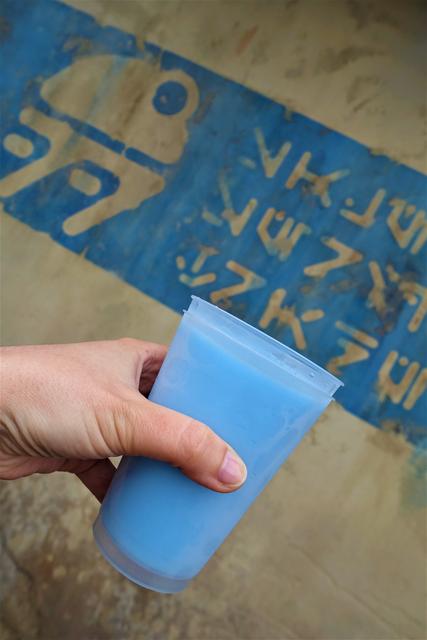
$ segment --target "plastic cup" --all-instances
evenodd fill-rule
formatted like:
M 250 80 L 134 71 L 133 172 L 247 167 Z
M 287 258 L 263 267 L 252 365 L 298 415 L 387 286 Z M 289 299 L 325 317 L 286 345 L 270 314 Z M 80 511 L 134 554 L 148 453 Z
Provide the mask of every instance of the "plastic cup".
M 180 592 L 202 568 L 330 402 L 341 381 L 293 350 L 224 311 L 194 296 L 192 302 L 183 318 L 150 395 L 150 400 L 188 415 L 207 424 L 236 450 L 246 463 L 248 473 L 245 485 L 231 494 L 221 494 L 201 486 L 189 479 L 178 469 L 166 463 L 140 457 L 123 458 L 94 525 L 95 540 L 106 559 L 119 571 L 137 584 L 153 590 L 168 593 Z

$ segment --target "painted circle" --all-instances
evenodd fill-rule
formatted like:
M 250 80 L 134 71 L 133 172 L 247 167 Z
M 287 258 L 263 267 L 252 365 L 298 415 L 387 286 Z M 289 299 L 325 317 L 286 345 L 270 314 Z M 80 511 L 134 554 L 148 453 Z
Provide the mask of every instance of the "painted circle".
M 163 83 L 159 86 L 153 99 L 154 108 L 163 115 L 175 115 L 182 111 L 186 104 L 188 95 L 187 89 L 180 83 L 176 81 L 168 81 Z

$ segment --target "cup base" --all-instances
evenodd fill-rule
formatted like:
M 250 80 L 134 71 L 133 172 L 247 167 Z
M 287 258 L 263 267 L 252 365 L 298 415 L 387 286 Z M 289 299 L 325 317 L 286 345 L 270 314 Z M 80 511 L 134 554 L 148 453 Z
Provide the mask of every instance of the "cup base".
M 96 544 L 107 561 L 118 571 L 130 580 L 142 587 L 159 592 L 172 594 L 179 592 L 186 588 L 190 580 L 175 579 L 156 573 L 131 559 L 120 550 L 107 531 L 99 515 L 93 525 L 93 533 Z

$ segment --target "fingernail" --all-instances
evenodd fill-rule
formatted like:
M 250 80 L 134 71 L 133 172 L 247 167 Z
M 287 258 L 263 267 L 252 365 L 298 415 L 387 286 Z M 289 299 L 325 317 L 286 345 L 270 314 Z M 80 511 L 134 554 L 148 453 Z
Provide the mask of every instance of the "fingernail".
M 218 472 L 218 480 L 225 485 L 234 485 L 232 486 L 240 485 L 245 481 L 247 473 L 245 464 L 243 462 L 237 455 L 228 450 L 224 457 L 223 462 Z

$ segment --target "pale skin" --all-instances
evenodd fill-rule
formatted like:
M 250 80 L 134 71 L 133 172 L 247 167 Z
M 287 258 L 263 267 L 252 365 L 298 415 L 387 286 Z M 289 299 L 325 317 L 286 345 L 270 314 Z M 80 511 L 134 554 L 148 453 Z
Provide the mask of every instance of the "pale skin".
M 0 479 L 11 480 L 38 473 L 64 471 L 74 473 L 101 502 L 114 475 L 115 467 L 108 458 L 123 455 L 146 456 L 165 461 L 180 468 L 191 479 L 215 491 L 230 492 L 241 486 L 247 476 L 244 464 L 234 451 L 207 426 L 189 417 L 151 402 L 147 398 L 167 351 L 163 345 L 126 338 L 119 340 L 57 345 L 6 347 L 0 349 Z

